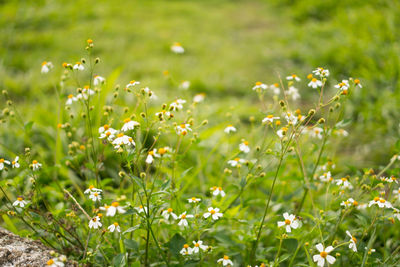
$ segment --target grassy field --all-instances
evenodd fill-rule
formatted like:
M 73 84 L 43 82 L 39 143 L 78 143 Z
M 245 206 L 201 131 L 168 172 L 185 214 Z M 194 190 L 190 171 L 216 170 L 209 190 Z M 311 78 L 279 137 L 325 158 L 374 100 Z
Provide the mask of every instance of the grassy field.
M 333 160 L 337 166 L 331 173 L 338 178 L 348 175 L 357 186 L 353 198 L 383 190 L 390 195 L 393 185 L 383 187 L 375 180 L 367 185 L 373 174 L 366 171 L 371 167 L 380 175 L 398 175 L 399 167 L 393 162 L 393 155 L 399 153 L 400 49 L 398 40 L 400 23 L 400 3 L 388 0 L 368 1 L 338 1 L 284 0 L 260 1 L 240 0 L 104 1 L 0 1 L 0 88 L 8 92 L 6 99 L 14 103 L 1 102 L 0 157 L 11 159 L 19 154 L 26 171 L 1 171 L 0 184 L 6 190 L 0 194 L 3 225 L 12 231 L 37 238 L 84 265 L 136 265 L 154 263 L 174 266 L 212 264 L 228 251 L 236 266 L 266 262 L 284 266 L 313 264 L 303 241 L 311 242 L 326 234 L 325 242 L 334 242 L 338 235 L 345 236 L 345 230 L 355 221 L 336 222 L 335 217 L 344 219 L 349 214 L 334 207 L 340 204 L 340 190 L 334 186 L 321 189 L 320 184 L 306 181 L 322 174 L 322 165 Z M 60 245 L 60 237 L 44 239 L 43 228 L 35 234 L 19 220 L 7 213 L 6 199 L 22 194 L 32 201 L 30 219 L 40 225 L 51 212 L 57 219 L 80 209 L 63 198 L 65 189 L 71 190 L 86 211 L 94 208 L 83 192 L 93 182 L 109 194 L 104 200 L 130 201 L 125 228 L 133 227 L 135 209 L 141 196 L 162 210 L 171 206 L 180 211 L 184 210 L 180 201 L 202 192 L 202 198 L 211 198 L 209 187 L 222 185 L 227 194 L 226 199 L 209 200 L 209 204 L 221 206 L 226 224 L 204 225 L 199 221 L 194 229 L 181 231 L 171 227 L 167 232 L 157 231 L 161 249 L 167 251 L 165 260 L 156 240 L 150 240 L 149 213 L 138 227 L 108 246 L 98 250 L 94 238 L 90 239 L 83 215 L 65 223 L 75 231 L 70 237 L 78 240 Z M 259 95 L 252 90 L 255 82 L 286 84 L 285 77 L 294 73 L 303 79 L 299 88 L 301 98 L 290 105 L 293 111 L 299 108 L 304 116 L 313 108 L 318 111 L 310 117 L 310 123 L 317 127 L 321 118 L 326 119 L 325 133 L 334 137 L 321 141 L 308 138 L 298 144 L 291 140 L 279 142 L 259 124 L 266 114 L 278 114 L 290 110 L 283 96 Z M 375 240 L 379 247 L 379 255 L 368 260 L 370 254 L 346 255 L 338 261 L 344 267 L 347 261 L 356 264 L 397 264 L 388 259 L 398 245 L 398 233 L 387 225 L 388 213 L 379 216 L 356 214 L 361 222 L 356 228 L 363 246 L 370 248 Z M 136 154 L 117 153 L 90 135 L 98 135 L 97 128 L 104 124 L 120 124 L 125 117 L 136 118 L 143 128 L 135 132 Z M 330 69 L 330 76 L 324 85 L 325 101 L 336 94 L 335 84 L 349 77 L 360 79 L 363 88 L 353 88 L 350 96 L 334 100 L 342 106 L 328 105 L 320 110 L 321 96 L 309 87 L 306 76 L 317 67 Z M 190 122 L 195 133 L 183 140 L 176 137 L 173 123 L 158 125 L 148 115 L 159 112 L 163 102 L 168 104 L 179 98 L 187 99 L 187 111 L 176 114 L 175 123 Z M 282 238 L 282 233 L 272 228 L 287 207 L 318 225 L 288 239 Z M 89 112 L 89 102 L 81 107 L 65 108 L 66 96 L 76 93 L 76 88 L 92 82 L 91 74 L 103 75 L 107 81 L 92 101 L 93 109 Z M 187 260 L 178 257 L 184 238 L 187 242 L 192 234 L 209 242 L 216 252 Z M 154 139 L 162 131 L 157 142 L 175 149 L 168 161 L 152 168 L 143 163 Z M 150 104 L 141 99 L 139 90 L 134 97 L 123 90 L 130 80 L 137 80 L 154 91 L 159 98 Z M 236 148 L 243 138 L 249 141 L 252 149 L 244 172 L 226 165 L 227 161 L 243 154 Z M 61 63 L 93 62 L 96 57 L 102 59 L 93 72 L 76 75 L 66 73 Z M 268 223 L 260 241 L 257 235 L 266 200 L 271 194 L 273 215 L 264 216 Z M 37 157 L 44 165 L 42 174 L 30 173 L 28 161 Z M 161 178 L 166 184 L 144 179 L 143 183 L 123 177 L 138 178 L 143 172 Z M 42 75 L 41 68 L 42 61 L 51 61 L 55 67 L 50 74 Z M 169 46 L 179 41 L 186 50 L 183 54 L 173 54 Z M 223 131 L 229 123 L 238 127 L 238 133 L 227 136 Z M 338 128 L 343 128 L 350 133 L 347 138 L 339 138 L 332 133 Z M 191 105 L 194 95 L 205 93 L 205 102 Z M 90 57 L 84 49 L 88 38 L 95 40 Z M 161 199 L 149 197 L 147 185 L 157 189 Z M 190 89 L 182 90 L 179 86 L 183 80 L 191 81 Z M 54 226 L 56 230 L 68 236 L 68 230 Z M 387 231 L 384 237 L 375 236 L 378 230 Z M 106 106 L 111 106 L 115 109 L 105 116 Z M 80 257 L 86 238 L 89 246 Z M 60 86 L 61 75 L 70 77 Z M 329 115 L 328 107 L 335 108 L 334 116 Z M 304 157 L 300 157 L 296 145 L 300 145 Z M 373 228 L 375 221 L 382 221 L 382 226 Z M 282 98 L 286 104 L 281 111 L 279 102 Z M 264 236 L 275 237 L 271 245 Z M 313 190 L 315 198 L 306 197 Z M 86 227 L 71 226 L 72 222 Z M 120 252 L 113 256 L 113 248 Z M 130 161 L 139 167 L 130 167 Z

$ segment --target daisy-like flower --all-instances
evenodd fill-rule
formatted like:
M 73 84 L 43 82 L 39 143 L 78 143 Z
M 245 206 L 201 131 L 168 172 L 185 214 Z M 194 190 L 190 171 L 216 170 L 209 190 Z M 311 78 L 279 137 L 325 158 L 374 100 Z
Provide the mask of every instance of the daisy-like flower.
M 100 189 L 95 188 L 93 185 L 90 185 L 89 188 L 87 188 L 84 192 L 84 194 L 91 194 L 96 192 L 100 193 L 103 191 Z
M 22 196 L 19 196 L 15 202 L 14 201 L 13 206 L 18 206 L 22 208 L 26 205 L 28 204 L 24 199 Z
M 228 134 L 232 132 L 236 132 L 238 130 L 232 125 L 228 125 L 224 130 L 224 132 Z
M 158 158 L 162 157 L 158 154 L 157 153 L 157 149 L 153 149 L 152 151 L 149 151 L 145 161 L 148 164 L 152 164 L 154 160 L 154 158 Z
M 270 84 L 269 88 L 275 95 L 279 95 L 280 94 L 280 90 L 279 85 L 278 83 L 275 83 L 271 85 Z
M 347 188 L 352 189 L 353 187 L 346 177 L 342 177 L 344 178 L 338 179 L 334 182 L 336 182 L 336 185 L 341 186 L 341 188 Z
M 107 210 L 106 215 L 106 216 L 110 216 L 113 217 L 118 212 L 120 214 L 124 214 L 126 212 L 124 208 L 120 206 L 119 202 L 115 201 L 113 201 Z
M 196 94 L 193 99 L 194 104 L 195 103 L 199 103 L 203 101 L 204 101 L 206 94 L 204 93 L 199 93 L 201 94 Z
M 188 244 L 184 244 L 182 250 L 181 248 L 180 254 L 184 256 L 189 255 L 191 255 L 193 252 L 191 246 L 190 248 Z
M 93 202 L 100 201 L 102 199 L 101 194 L 100 192 L 91 192 L 89 196 L 89 200 L 90 198 Z
M 359 79 L 354 79 L 354 83 L 356 87 L 357 86 L 360 88 L 362 88 L 362 86 Z
M 318 178 L 323 182 L 331 182 L 333 179 L 331 175 L 331 172 L 329 171 L 326 173 L 325 173 Z
M 109 226 L 108 227 L 107 229 L 111 232 L 114 232 L 116 230 L 117 232 L 121 232 L 121 229 L 118 223 L 116 222 L 115 222 Z
M 0 158 L 0 170 L 3 170 L 5 168 L 5 164 L 10 165 L 11 164 L 10 161 L 3 159 L 5 158 Z
M 76 63 L 73 67 L 74 71 L 75 70 L 83 71 L 85 69 L 82 63 L 80 62 L 76 62 Z
M 179 86 L 179 88 L 186 90 L 190 87 L 190 81 L 182 81 Z
M 143 207 L 141 204 L 140 206 L 135 208 L 138 213 L 140 214 L 141 213 L 145 213 L 146 215 L 147 211 L 147 207 Z
M 176 127 L 176 133 L 179 135 L 183 135 L 183 136 L 187 135 L 188 132 L 193 130 L 190 128 L 190 124 L 184 123 L 181 124 L 177 126 Z
M 351 243 L 349 244 L 349 248 L 353 250 L 355 252 L 357 252 L 357 246 L 356 248 L 357 239 L 353 236 L 351 234 L 347 229 L 346 234 L 350 237 L 350 241 Z
M 151 91 L 149 87 L 144 87 L 146 88 L 142 88 L 142 89 L 145 94 L 146 95 L 151 99 L 157 99 L 157 97 L 152 90 Z
M 285 116 L 285 118 L 288 123 L 288 124 L 292 125 L 296 125 L 298 121 L 298 117 L 294 114 L 290 112 L 287 112 Z
M 203 217 L 206 218 L 210 217 L 211 216 L 213 220 L 217 220 L 224 215 L 218 211 L 220 211 L 219 208 L 215 208 L 215 209 L 211 207 L 209 207 L 208 210 L 208 212 L 204 213 Z
M 323 129 L 319 127 L 315 127 L 311 129 L 308 132 L 311 137 L 321 139 L 323 138 L 322 132 L 323 134 Z
M 322 86 L 322 82 L 319 80 L 315 78 L 312 78 L 310 82 L 309 81 L 308 86 L 313 88 L 315 89 Z
M 121 131 L 126 132 L 130 130 L 134 130 L 135 127 L 140 125 L 140 123 L 135 121 L 133 121 L 129 118 L 126 118 L 124 121 L 124 125 L 122 126 Z
M 299 82 L 300 81 L 302 80 L 295 74 L 293 74 L 291 75 L 286 77 L 287 80 L 294 80 Z
M 155 117 L 156 115 L 160 120 L 160 121 L 173 118 L 174 116 L 171 112 L 164 110 L 163 111 L 155 113 Z
M 319 67 L 313 71 L 314 74 L 320 76 L 321 78 L 324 77 L 328 77 L 330 73 L 328 69 L 325 69 L 321 67 Z
M 221 197 L 224 197 L 225 196 L 225 192 L 221 189 L 223 188 L 221 187 L 214 186 L 209 189 L 211 190 L 213 195 L 216 196 L 221 195 Z
M 95 91 L 91 89 L 90 88 L 87 84 L 82 90 L 81 93 L 79 93 L 76 97 L 77 99 L 81 99 L 88 100 L 90 96 L 95 94 Z
M 393 190 L 393 194 L 394 193 L 396 198 L 400 199 L 400 188 L 396 190 Z
M 41 73 L 48 73 L 53 67 L 53 66 L 52 62 L 50 62 L 44 61 L 43 63 L 42 61 Z
M 350 198 L 344 201 L 342 201 L 340 205 L 348 208 L 349 207 L 354 206 L 356 207 L 360 204 L 352 198 Z
M 274 116 L 270 114 L 271 115 L 267 115 L 267 117 L 265 117 L 262 121 L 262 123 L 265 123 L 269 124 L 273 123 L 274 120 L 277 120 L 281 118 L 279 117 L 274 117 Z
M 392 183 L 394 182 L 398 184 L 398 181 L 396 177 L 392 176 L 390 177 L 381 177 L 380 180 L 385 182 Z
M 51 259 L 46 262 L 46 266 L 49 267 L 64 267 L 65 265 L 64 263 L 57 258 L 53 258 Z
M 399 220 L 400 220 L 400 210 L 396 208 L 393 208 L 393 216 Z
M 227 162 L 230 166 L 235 167 L 240 163 L 244 163 L 247 161 L 245 160 L 240 158 L 236 158 L 232 160 L 230 160 Z
M 249 142 L 247 141 L 243 141 L 243 142 L 239 144 L 239 150 L 245 153 L 249 153 L 250 151 Z
M 267 85 L 263 83 L 258 81 L 259 82 L 256 82 L 252 89 L 253 90 L 258 90 L 258 91 L 262 90 L 266 90 L 268 87 Z
M 185 52 L 184 48 L 182 46 L 179 42 L 175 42 L 171 47 L 171 51 L 177 54 L 181 54 Z
M 192 197 L 193 198 L 189 198 L 188 201 L 190 203 L 198 203 L 202 200 L 200 198 Z
M 221 262 L 223 266 L 233 266 L 233 262 L 230 260 L 229 256 L 225 255 L 224 256 L 224 257 L 217 260 L 218 261 L 216 262 L 221 264 Z
M 320 243 L 316 245 L 317 250 L 321 253 L 318 254 L 313 256 L 313 261 L 316 262 L 319 267 L 323 267 L 325 263 L 325 259 L 329 264 L 332 264 L 337 260 L 332 256 L 328 254 L 334 250 L 335 249 L 331 246 L 328 246 L 325 250 L 321 243 Z
M 295 215 L 291 214 L 289 216 L 289 212 L 288 214 L 287 212 L 283 214 L 283 216 L 285 220 L 277 222 L 278 227 L 282 227 L 285 226 L 286 230 L 286 232 L 290 233 L 292 228 L 295 229 L 296 229 L 299 227 L 299 223 Z
M 169 220 L 170 216 L 171 217 L 175 220 L 179 218 L 178 217 L 174 212 L 173 214 L 173 209 L 171 208 L 167 208 L 169 209 L 164 210 L 161 215 L 166 219 L 164 220 Z
M 334 86 L 336 88 L 341 90 L 342 91 L 348 90 L 350 86 L 348 80 L 341 80 L 343 81 Z
M 179 111 L 179 110 L 183 109 L 183 104 L 187 103 L 185 102 L 187 101 L 182 99 L 178 99 L 176 100 L 170 104 L 169 109 L 169 110 L 174 111 Z
M 373 205 L 378 205 L 379 208 L 392 208 L 392 204 L 384 199 L 379 197 L 375 197 L 374 199 L 369 202 L 368 207 L 371 207 Z
M 293 86 L 290 86 L 286 92 L 287 95 L 292 98 L 293 101 L 295 101 L 300 98 L 300 95 L 298 89 Z
M 208 248 L 208 246 L 203 245 L 203 241 L 199 240 L 197 241 L 193 241 L 194 246 L 193 249 L 193 253 L 199 253 L 200 249 L 204 251 L 206 251 Z
M 347 137 L 349 134 L 346 130 L 342 129 L 336 129 L 338 130 L 334 131 L 334 135 L 335 134 L 339 136 Z
M 282 139 L 286 134 L 288 130 L 288 128 L 286 127 L 282 127 L 281 129 L 277 131 L 277 135 Z
M 37 170 L 42 167 L 42 164 L 37 161 L 38 160 L 33 160 L 32 163 L 32 169 L 33 171 Z
M 75 95 L 70 94 L 67 96 L 67 100 L 65 104 L 67 105 L 71 105 L 78 100 L 77 97 L 73 96 Z
M 118 131 L 112 128 L 107 128 L 107 130 L 105 130 L 105 131 L 101 133 L 99 138 L 101 139 L 105 139 L 105 137 L 108 141 L 112 142 L 110 141 L 114 140 L 118 132 Z
M 132 137 L 122 134 L 124 133 L 120 133 L 118 134 L 117 134 L 115 139 L 112 141 L 112 145 L 113 143 L 115 149 L 117 149 L 121 147 L 119 146 L 126 145 L 130 145 L 135 146 L 135 143 Z
M 19 159 L 19 156 L 15 156 L 17 157 L 11 162 L 12 168 L 19 168 L 20 166 L 19 161 L 18 163 Z
M 138 81 L 133 80 L 129 82 L 126 86 L 126 88 L 130 88 L 135 86 L 136 85 L 140 84 L 140 82 Z
M 105 78 L 101 76 L 97 75 L 95 75 L 94 78 L 93 82 L 94 86 L 100 85 L 105 83 Z
M 96 216 L 92 218 L 89 223 L 89 228 L 92 228 L 97 229 L 102 226 L 102 223 L 100 221 L 100 217 L 98 216 Z
M 180 215 L 179 216 L 179 220 L 178 225 L 180 226 L 187 227 L 188 225 L 187 217 L 188 218 L 192 218 L 195 216 L 188 214 L 186 214 L 186 211 Z

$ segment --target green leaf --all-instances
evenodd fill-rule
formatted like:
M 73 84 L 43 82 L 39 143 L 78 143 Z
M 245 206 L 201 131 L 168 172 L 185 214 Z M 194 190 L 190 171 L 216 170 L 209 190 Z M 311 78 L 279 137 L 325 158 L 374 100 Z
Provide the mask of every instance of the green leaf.
M 125 259 L 124 254 L 121 253 L 121 254 L 116 255 L 113 259 L 113 266 L 117 267 L 124 266 L 125 264 Z
M 185 243 L 186 245 L 186 241 L 180 234 L 176 233 L 171 239 L 169 242 L 169 249 L 172 254 L 176 256 L 178 256 L 180 251 L 182 248 Z
M 137 251 L 139 247 L 139 245 L 135 240 L 129 239 L 125 239 L 124 242 L 126 248 L 128 249 Z
M 26 123 L 25 122 L 24 127 L 25 131 L 29 132 L 32 128 L 34 122 L 32 121 L 30 121 Z
M 122 233 L 124 236 L 124 234 L 132 232 L 136 230 L 140 227 L 140 225 L 136 225 L 136 226 L 131 227 L 127 229 L 127 230 Z

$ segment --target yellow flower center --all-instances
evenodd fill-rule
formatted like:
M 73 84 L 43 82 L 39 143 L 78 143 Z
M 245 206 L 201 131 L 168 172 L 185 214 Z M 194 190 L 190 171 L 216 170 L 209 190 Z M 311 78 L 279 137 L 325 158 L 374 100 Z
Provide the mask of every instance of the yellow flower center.
M 273 117 L 273 115 L 268 115 L 267 118 L 272 119 Z
M 312 78 L 312 80 L 310 80 L 314 83 L 318 81 L 317 80 L 316 78 Z
M 282 131 L 286 131 L 285 132 L 289 129 L 286 127 L 282 127 Z
M 189 246 L 188 244 L 184 244 L 184 246 L 182 246 L 186 249 L 190 247 Z
M 54 260 L 52 259 L 51 259 L 47 261 L 47 265 L 51 265 L 54 264 Z
M 222 191 L 222 187 L 218 187 L 218 190 L 221 191 Z
M 180 127 L 184 129 L 186 128 L 186 125 L 185 124 L 181 124 Z
M 15 165 L 16 163 L 16 161 L 12 161 L 12 165 Z
M 181 217 L 181 219 L 186 219 L 186 214 L 182 214 Z
M 111 132 L 108 131 L 104 134 L 108 137 L 111 135 Z
M 109 125 L 106 124 L 103 126 L 104 130 L 108 130 L 109 129 Z
M 113 223 L 116 227 L 120 225 L 116 222 Z
M 344 182 L 347 181 L 347 178 L 342 178 L 340 179 Z
M 123 133 L 119 133 L 118 135 L 117 133 L 117 137 L 123 137 L 125 135 Z
M 328 254 L 328 253 L 324 251 L 323 250 L 320 254 L 320 255 L 322 258 L 326 258 Z
M 2 157 L 0 160 L 0 163 L 4 163 L 4 159 Z
M 230 259 L 229 258 L 229 257 L 230 256 L 224 255 L 223 259 L 226 260 Z
M 294 74 L 293 73 L 292 78 L 296 78 L 298 76 Z
M 355 84 L 359 84 L 360 82 L 360 80 L 359 79 L 355 79 L 354 82 Z
M 162 155 L 166 153 L 166 149 L 162 148 L 161 147 L 158 151 L 159 154 Z
M 47 61 L 43 61 L 42 64 L 42 66 L 45 66 L 47 63 Z
M 167 211 L 168 212 L 170 213 L 174 210 L 172 208 L 168 208 Z
M 129 142 L 132 142 L 133 140 L 130 136 L 128 139 Z
M 149 155 L 154 155 L 154 152 L 153 151 L 149 151 L 148 154 Z
M 353 201 L 353 205 L 356 206 L 358 206 L 358 202 L 357 201 Z
M 127 123 L 131 121 L 131 119 L 130 118 L 126 118 L 125 120 L 124 118 L 124 123 Z
M 91 185 L 89 187 L 90 190 L 94 189 L 94 187 L 95 186 Z
M 24 199 L 22 197 L 18 197 L 17 199 L 18 201 L 22 201 Z
M 235 158 L 234 161 L 239 162 L 240 158 Z
M 129 84 L 133 84 L 137 81 L 133 80 L 129 82 L 131 83 Z
M 194 197 L 190 198 L 193 200 L 191 201 L 196 201 L 196 198 Z
M 113 201 L 111 205 L 114 207 L 118 207 L 119 206 L 119 202 L 115 201 L 114 202 Z
M 277 83 L 272 84 L 276 87 L 279 87 L 279 84 Z
M 86 86 L 85 84 L 84 89 L 86 89 L 86 90 L 90 88 L 87 84 Z
M 290 225 L 291 223 L 291 221 L 287 219 L 285 219 L 285 223 L 286 225 Z
M 216 211 L 212 209 L 210 212 L 211 214 L 215 214 L 216 212 Z
M 37 164 L 39 162 L 37 160 L 33 160 L 32 163 L 33 164 Z
M 196 247 L 198 247 L 201 246 L 197 243 L 196 242 L 194 246 Z
M 385 200 L 381 198 L 379 201 L 382 203 L 383 203 L 387 202 Z
M 93 42 L 93 40 L 92 39 L 88 39 L 87 42 L 88 44 L 92 44 Z
M 244 141 L 243 144 L 247 146 L 249 145 L 249 142 L 248 141 Z
M 351 239 L 356 243 L 357 243 L 357 240 L 353 235 Z
M 99 213 L 96 215 L 100 218 L 104 215 L 100 213 Z
M 97 218 L 95 217 L 91 220 L 94 222 L 98 221 L 97 220 Z

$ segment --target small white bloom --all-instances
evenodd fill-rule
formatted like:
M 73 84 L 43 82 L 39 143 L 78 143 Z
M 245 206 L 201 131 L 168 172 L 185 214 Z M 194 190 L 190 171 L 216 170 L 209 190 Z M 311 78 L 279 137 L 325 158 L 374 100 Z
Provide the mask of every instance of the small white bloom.
M 184 256 L 191 255 L 193 253 L 193 249 L 191 247 L 190 248 L 188 244 L 184 244 L 183 248 L 181 249 L 180 254 Z
M 97 216 L 93 218 L 92 218 L 89 223 L 89 228 L 92 228 L 97 229 L 102 226 L 102 223 L 100 222 L 100 218 L 101 217 Z
M 89 200 L 90 198 L 93 202 L 100 201 L 102 198 L 100 192 L 91 192 L 89 196 Z
M 342 129 L 337 129 L 339 130 L 334 131 L 334 135 L 335 134 L 339 136 L 347 137 L 349 134 L 346 130 Z
M 42 64 L 41 73 L 48 73 L 53 67 L 53 66 L 52 62 L 50 62 L 44 61 Z
M 333 179 L 331 175 L 331 172 L 329 171 L 326 173 L 325 173 L 318 178 L 323 182 L 329 182 L 333 181 Z
M 188 132 L 193 130 L 190 128 L 190 124 L 184 123 L 181 124 L 177 126 L 176 127 L 176 133 L 179 135 L 187 135 Z
M 124 120 L 124 124 L 121 129 L 121 131 L 126 132 L 130 130 L 134 130 L 135 127 L 140 125 L 140 123 L 135 121 L 133 121 L 129 118 L 128 118 Z
M 17 157 L 11 162 L 12 166 L 12 168 L 19 168 L 20 166 L 19 161 L 18 163 L 19 159 L 19 156 L 15 156 Z
M 294 113 L 288 112 L 287 112 L 285 116 L 285 118 L 288 123 L 288 124 L 292 125 L 296 125 L 298 121 L 298 117 L 293 114 Z
M 180 215 L 179 214 L 179 219 L 180 221 L 178 223 L 179 226 L 187 227 L 188 225 L 187 217 L 188 218 L 194 218 L 194 216 L 189 214 L 186 214 L 186 210 L 185 212 Z
M 379 208 L 392 208 L 392 204 L 384 199 L 379 197 L 375 197 L 374 199 L 369 202 L 368 207 L 371 207 L 373 205 L 378 205 Z
M 312 78 L 310 82 L 309 81 L 308 86 L 313 88 L 315 89 L 322 86 L 323 85 L 321 81 L 315 78 Z
M 224 130 L 224 132 L 228 134 L 232 132 L 236 132 L 238 130 L 232 125 L 228 125 Z
M 182 81 L 179 87 L 180 88 L 186 90 L 190 87 L 190 81 Z
M 136 85 L 140 84 L 140 82 L 138 81 L 133 80 L 129 82 L 126 86 L 126 88 L 130 88 L 135 86 Z
M 335 249 L 331 246 L 328 246 L 325 250 L 321 243 L 320 243 L 316 245 L 317 250 L 321 253 L 318 254 L 313 256 L 313 261 L 316 262 L 319 267 L 323 267 L 325 263 L 325 259 L 329 264 L 332 264 L 337 260 L 332 256 L 328 254 L 334 250 Z
M 350 241 L 351 243 L 349 244 L 349 248 L 353 250 L 355 252 L 357 252 L 357 246 L 356 248 L 357 239 L 353 236 L 351 234 L 347 229 L 346 234 L 350 237 Z
M 311 137 L 321 139 L 323 138 L 322 132 L 323 134 L 323 129 L 319 127 L 315 127 L 310 129 L 309 128 L 308 132 Z
M 293 101 L 295 101 L 301 97 L 299 93 L 298 89 L 293 86 L 290 86 L 288 90 L 286 92 L 287 95 L 292 98 Z
M 162 157 L 158 154 L 157 153 L 157 149 L 153 149 L 153 150 L 148 152 L 148 156 L 146 158 L 145 162 L 148 164 L 152 164 L 154 160 L 154 158 L 158 158 Z
M 277 222 L 278 227 L 282 227 L 285 226 L 286 230 L 286 232 L 290 233 L 292 228 L 295 229 L 296 229 L 299 227 L 299 223 L 295 215 L 291 214 L 289 216 L 289 212 L 288 214 L 287 212 L 283 214 L 283 216 L 285 220 Z
M 93 82 L 94 86 L 100 85 L 105 83 L 105 78 L 101 76 L 97 75 L 94 76 L 94 80 Z
M 236 158 L 232 160 L 230 160 L 227 162 L 230 166 L 235 167 L 239 164 L 237 163 L 244 163 L 247 161 L 245 160 L 240 158 Z
M 277 120 L 281 118 L 279 117 L 275 117 L 272 115 L 267 115 L 267 117 L 265 117 L 262 121 L 262 123 L 266 123 L 269 124 L 273 123 L 274 120 Z
M 5 164 L 10 165 L 11 164 L 10 161 L 3 159 L 5 158 L 0 158 L 0 170 L 3 170 L 5 168 Z
M 302 80 L 295 74 L 293 74 L 291 75 L 286 77 L 287 80 L 294 80 L 299 82 L 300 81 Z
M 267 85 L 261 82 L 257 82 L 256 81 L 255 86 L 253 86 L 252 90 L 258 90 L 256 91 L 265 90 L 269 87 Z
M 203 101 L 204 101 L 206 94 L 204 93 L 199 93 L 201 94 L 196 94 L 193 99 L 194 104 L 195 103 L 199 103 Z
M 347 199 L 346 201 L 342 201 L 340 205 L 347 208 L 353 206 L 357 207 L 359 205 L 357 201 L 356 201 L 352 198 Z
M 28 204 L 24 199 L 22 196 L 19 196 L 15 202 L 14 201 L 13 206 L 20 206 L 22 208 L 26 205 Z
M 188 201 L 190 203 L 198 203 L 202 200 L 200 198 L 192 197 L 193 198 L 189 198 Z
M 90 194 L 96 192 L 102 193 L 101 192 L 103 191 L 100 189 L 95 188 L 93 185 L 90 185 L 89 188 L 84 191 L 84 194 Z
M 48 260 L 46 264 L 47 267 L 63 267 L 66 265 L 63 262 L 56 258 L 51 258 L 53 259 Z
M 102 133 L 101 133 L 99 138 L 101 139 L 105 139 L 105 137 L 108 141 L 112 142 L 115 138 L 118 132 L 118 131 L 112 128 L 109 128 L 106 130 Z
M 135 208 L 138 213 L 140 214 L 141 213 L 145 213 L 146 214 L 148 210 L 147 211 L 147 207 L 143 207 L 141 204 L 140 206 Z
M 221 197 L 224 197 L 225 196 L 225 192 L 222 189 L 222 187 L 213 186 L 213 187 L 209 189 L 211 190 L 213 195 L 216 196 L 221 195 Z
M 222 263 L 223 266 L 233 266 L 233 262 L 230 260 L 229 256 L 225 255 L 224 256 L 224 257 L 217 260 L 217 263 Z
M 175 42 L 171 47 L 171 51 L 177 54 L 181 54 L 185 52 L 185 50 L 179 42 Z
M 278 83 L 275 83 L 269 86 L 269 87 L 275 95 L 279 95 L 280 94 L 280 90 L 279 85 Z
M 179 110 L 183 109 L 183 104 L 187 103 L 185 102 L 187 101 L 182 99 L 178 99 L 176 100 L 170 104 L 169 109 L 169 110 L 174 111 L 179 111 Z
M 107 210 L 106 215 L 107 216 L 113 217 L 118 212 L 120 214 L 124 214 L 126 212 L 124 208 L 120 206 L 119 202 L 115 201 L 113 201 Z
M 193 249 L 193 253 L 199 253 L 200 249 L 204 251 L 206 251 L 208 248 L 208 246 L 203 245 L 203 241 L 199 240 L 197 241 L 193 241 L 194 246 Z
M 343 81 L 338 84 L 334 86 L 336 88 L 341 90 L 342 91 L 348 90 L 350 86 L 348 80 L 341 80 Z
M 314 74 L 320 76 L 321 78 L 324 77 L 328 77 L 330 73 L 328 69 L 325 69 L 321 67 L 319 67 L 313 71 Z
M 286 127 L 282 127 L 281 129 L 277 131 L 277 135 L 282 139 L 285 135 L 286 137 L 287 130 L 288 132 L 288 128 Z
M 32 163 L 32 169 L 33 171 L 37 170 L 42 167 L 42 164 L 37 161 L 38 160 L 33 160 Z
M 392 176 L 390 177 L 380 177 L 380 180 L 385 182 L 392 183 L 394 182 L 398 184 L 398 181 L 396 177 Z
M 68 105 L 72 105 L 72 103 L 77 101 L 78 100 L 76 96 L 75 98 L 75 96 L 71 94 L 67 96 L 67 100 L 65 104 Z
M 249 142 L 247 141 L 243 141 L 243 142 L 239 144 L 239 150 L 245 153 L 249 153 L 250 151 Z
M 78 99 L 88 100 L 90 96 L 95 94 L 95 91 L 89 88 L 89 86 L 85 85 L 81 92 L 82 93 L 80 93 L 75 97 Z
M 121 232 L 121 229 L 118 223 L 116 222 L 114 222 L 114 223 L 110 225 L 107 229 L 111 232 L 114 232 L 116 230 L 117 232 Z
M 178 217 L 174 212 L 173 214 L 173 209 L 171 208 L 167 208 L 169 209 L 164 210 L 161 215 L 166 219 L 164 220 L 169 220 L 170 217 L 175 220 L 179 218 Z
M 85 69 L 82 63 L 81 62 L 77 62 L 73 67 L 74 71 L 75 70 L 83 71 Z
M 206 218 L 210 217 L 211 216 L 213 220 L 218 220 L 221 216 L 222 218 L 223 214 L 219 212 L 219 208 L 215 208 L 215 209 L 211 207 L 209 207 L 208 210 L 208 212 L 204 213 L 203 217 Z
M 125 135 L 122 133 L 116 135 L 118 136 L 112 141 L 112 145 L 113 144 L 115 149 L 117 149 L 121 147 L 119 146 L 126 145 L 130 145 L 135 146 L 135 143 L 132 137 Z

